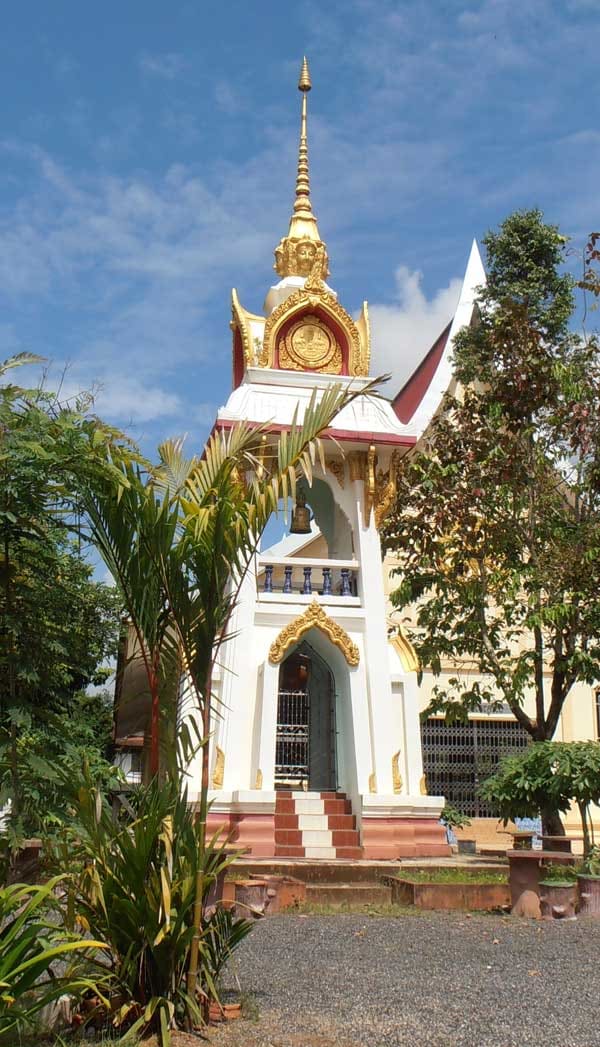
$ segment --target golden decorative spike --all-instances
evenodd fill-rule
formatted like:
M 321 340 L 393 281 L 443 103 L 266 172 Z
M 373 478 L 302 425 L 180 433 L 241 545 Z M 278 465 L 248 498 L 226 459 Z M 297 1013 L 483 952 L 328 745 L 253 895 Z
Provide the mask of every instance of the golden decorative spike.
M 308 64 L 306 56 L 304 56 L 298 85 L 298 89 L 301 91 L 306 92 L 311 90 L 312 86 Z
M 283 277 L 293 275 L 312 279 L 316 290 L 320 290 L 321 283 L 328 275 L 328 261 L 325 244 L 321 241 L 316 218 L 313 214 L 310 199 L 310 184 L 308 154 L 307 123 L 307 95 L 312 86 L 308 64 L 305 56 L 302 66 L 298 86 L 302 96 L 301 120 L 295 198 L 292 215 L 287 236 L 282 239 L 275 252 L 275 269 Z

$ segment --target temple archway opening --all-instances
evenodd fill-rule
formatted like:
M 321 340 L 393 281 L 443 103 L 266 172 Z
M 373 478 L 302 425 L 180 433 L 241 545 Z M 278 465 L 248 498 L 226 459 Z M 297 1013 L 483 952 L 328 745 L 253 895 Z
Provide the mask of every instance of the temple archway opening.
M 304 639 L 282 662 L 279 673 L 275 770 L 275 787 L 296 790 L 337 791 L 336 728 L 336 692 L 334 675 L 327 661 Z

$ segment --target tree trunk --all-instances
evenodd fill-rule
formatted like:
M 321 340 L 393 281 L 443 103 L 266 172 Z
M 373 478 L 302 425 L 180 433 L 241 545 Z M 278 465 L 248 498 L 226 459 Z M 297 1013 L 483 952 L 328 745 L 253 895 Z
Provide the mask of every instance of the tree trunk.
M 212 681 L 212 664 L 207 675 L 202 713 L 202 766 L 199 820 L 199 847 L 198 868 L 196 876 L 194 908 L 193 915 L 193 937 L 191 943 L 186 985 L 188 994 L 193 998 L 196 992 L 199 969 L 199 948 L 201 933 L 204 880 L 203 874 L 205 860 L 206 824 L 208 809 L 208 793 L 210 781 L 210 757 L 208 741 L 210 730 Z M 188 1031 L 191 1031 L 191 1019 L 188 1015 Z
M 11 717 L 15 715 L 16 705 L 16 675 L 15 656 L 11 624 L 12 602 L 12 593 L 10 575 L 10 549 L 8 533 L 4 539 L 5 602 L 5 617 L 8 642 L 8 661 L 9 701 L 11 713 Z M 18 731 L 16 723 L 11 719 L 10 733 L 9 760 L 12 793 L 11 802 L 11 817 L 15 821 L 21 813 L 21 795 L 18 754 Z
M 544 808 L 541 813 L 542 819 L 542 831 L 544 835 L 565 836 L 565 830 L 559 812 L 548 808 Z

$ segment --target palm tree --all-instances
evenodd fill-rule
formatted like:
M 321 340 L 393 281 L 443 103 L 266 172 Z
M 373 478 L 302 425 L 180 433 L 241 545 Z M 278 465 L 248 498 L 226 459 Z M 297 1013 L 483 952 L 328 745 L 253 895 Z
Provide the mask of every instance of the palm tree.
M 295 413 L 289 430 L 272 439 L 268 425 L 254 427 L 242 422 L 228 432 L 216 431 L 210 438 L 201 458 L 184 458 L 182 441 L 168 441 L 159 447 L 160 463 L 145 479 L 138 467 L 125 466 L 121 488 L 111 490 L 106 484 L 92 492 L 86 505 L 97 547 L 122 590 L 143 659 L 152 700 L 151 774 L 158 772 L 161 690 L 183 664 L 191 696 L 201 721 L 202 749 L 199 820 L 201 828 L 200 846 L 205 846 L 209 773 L 208 740 L 213 709 L 212 670 L 221 647 L 228 637 L 228 625 L 244 578 L 270 516 L 295 493 L 297 479 L 302 475 L 310 485 L 317 454 L 324 469 L 321 436 L 337 414 L 359 395 L 372 394 L 376 380 L 367 387 L 352 389 L 331 386 L 318 397 L 315 389 L 300 424 Z M 202 871 L 198 871 L 194 928 L 188 971 L 188 992 L 193 993 L 197 980 L 202 901 Z

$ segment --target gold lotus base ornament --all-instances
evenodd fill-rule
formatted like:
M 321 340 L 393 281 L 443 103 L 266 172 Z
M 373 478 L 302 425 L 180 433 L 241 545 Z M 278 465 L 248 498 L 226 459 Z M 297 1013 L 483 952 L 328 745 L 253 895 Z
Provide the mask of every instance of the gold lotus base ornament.
M 403 782 L 399 767 L 399 763 L 401 752 L 399 749 L 392 757 L 392 770 L 393 790 L 394 794 L 399 794 L 402 792 Z
M 332 374 L 340 374 L 342 367 L 342 354 L 341 349 L 332 332 L 317 316 L 308 314 L 304 316 L 292 326 L 288 334 L 279 344 L 279 364 L 282 369 L 297 370 L 325 371 Z
M 224 775 L 225 753 L 216 745 L 216 755 L 214 768 L 212 778 L 212 784 L 214 788 L 221 788 L 223 785 Z
M 269 653 L 269 661 L 273 664 L 278 664 L 283 660 L 288 650 L 300 640 L 304 634 L 312 628 L 317 628 L 327 636 L 331 642 L 341 650 L 349 665 L 353 667 L 358 666 L 360 659 L 360 654 L 358 649 L 344 629 L 327 615 L 319 603 L 315 600 L 302 615 L 295 619 L 282 629 L 275 641 L 271 645 Z

